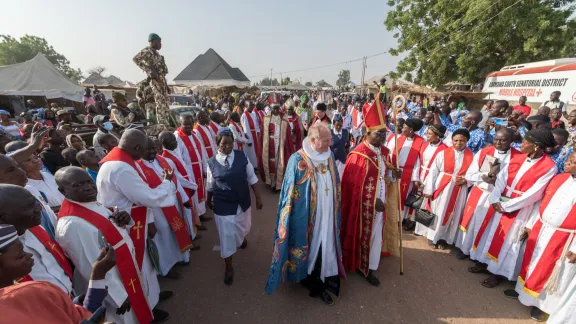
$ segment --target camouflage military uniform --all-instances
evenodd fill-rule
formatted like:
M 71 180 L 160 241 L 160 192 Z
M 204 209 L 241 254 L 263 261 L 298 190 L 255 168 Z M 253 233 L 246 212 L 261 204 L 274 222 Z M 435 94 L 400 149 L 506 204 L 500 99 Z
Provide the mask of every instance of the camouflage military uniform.
M 165 77 L 168 73 L 168 69 L 165 63 L 163 56 L 158 53 L 158 51 L 150 47 L 146 47 L 135 56 L 133 60 L 135 64 L 143 70 L 147 74 L 151 89 L 153 93 L 156 106 L 156 111 L 155 112 L 157 123 L 165 125 L 169 127 L 176 127 L 176 122 L 170 112 L 169 106 L 168 89 Z M 157 78 L 152 78 L 151 75 L 156 72 Z
M 155 136 L 159 135 L 162 131 L 166 131 L 169 129 L 163 124 L 154 123 L 157 121 L 156 114 L 156 108 L 154 92 L 152 88 L 147 81 L 148 80 L 144 80 L 139 83 L 137 89 L 136 94 L 138 101 L 138 106 L 146 112 L 146 119 L 155 122 L 153 123 L 149 122 L 145 129 L 148 136 Z

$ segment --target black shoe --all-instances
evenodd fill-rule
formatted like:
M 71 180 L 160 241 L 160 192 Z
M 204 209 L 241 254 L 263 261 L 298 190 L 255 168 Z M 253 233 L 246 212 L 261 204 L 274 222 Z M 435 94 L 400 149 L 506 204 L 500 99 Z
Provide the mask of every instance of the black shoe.
M 208 230 L 207 229 L 207 227 L 203 225 L 199 225 L 198 227 L 197 225 L 197 230 L 204 231 Z
M 319 295 L 319 296 L 321 300 L 325 303 L 330 306 L 332 306 L 335 304 L 332 298 L 328 292 L 324 291 Z
M 194 246 L 189 250 L 192 251 L 197 251 L 201 249 L 201 246 L 196 245 Z
M 163 278 L 175 280 L 177 280 L 181 278 L 181 276 L 179 272 L 177 272 L 174 268 L 170 270 Z
M 380 285 L 380 281 L 379 280 L 373 273 L 374 272 L 370 270 L 367 277 L 366 278 L 369 284 L 376 287 Z
M 536 307 L 532 307 L 530 314 L 531 319 L 532 319 L 539 322 L 545 322 L 548 318 L 549 315 L 538 308 Z
M 199 216 L 200 221 L 204 222 L 205 221 L 209 221 L 213 219 L 212 217 L 204 216 L 206 215 L 203 215 Z
M 228 272 L 228 271 L 225 272 L 225 276 L 224 283 L 229 286 L 232 285 L 234 277 L 234 273 L 233 268 Z
M 248 244 L 247 240 L 245 238 L 244 240 L 240 247 L 238 248 L 242 249 L 246 249 Z
M 518 299 L 519 295 L 514 289 L 506 289 L 503 293 L 507 298 L 516 299 Z
M 191 241 L 195 241 L 202 238 L 202 235 L 198 234 L 196 234 L 195 238 Z
M 157 308 L 156 308 L 151 312 L 153 312 L 153 316 L 154 320 L 150 323 L 161 323 L 165 322 L 170 318 L 170 314 L 167 312 Z
M 458 260 L 464 260 L 469 258 L 469 255 L 464 254 L 462 251 L 459 251 L 459 252 L 456 257 L 457 257 Z
M 162 302 L 167 300 L 173 297 L 174 293 L 171 291 L 163 291 L 159 293 L 159 302 Z

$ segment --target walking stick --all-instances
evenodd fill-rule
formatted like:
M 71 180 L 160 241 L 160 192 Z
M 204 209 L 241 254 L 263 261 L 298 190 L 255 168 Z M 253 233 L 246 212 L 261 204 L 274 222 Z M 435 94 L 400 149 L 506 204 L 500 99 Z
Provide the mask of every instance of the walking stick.
M 403 275 L 404 267 L 403 240 L 402 235 L 402 227 L 401 214 L 403 214 L 403 207 L 401 203 L 401 188 L 400 179 L 396 179 L 396 184 L 399 195 L 398 196 L 398 228 L 399 236 L 400 258 L 400 275 Z M 403 109 L 406 103 L 405 98 L 401 95 L 397 95 L 391 103 L 391 109 L 393 109 L 393 115 L 394 121 L 396 121 L 397 113 L 397 109 L 395 104 L 398 98 L 402 100 L 402 107 Z M 399 164 L 399 153 L 397 135 L 397 131 L 395 128 L 393 132 L 394 133 L 395 153 L 396 158 L 395 165 L 396 169 L 400 169 Z

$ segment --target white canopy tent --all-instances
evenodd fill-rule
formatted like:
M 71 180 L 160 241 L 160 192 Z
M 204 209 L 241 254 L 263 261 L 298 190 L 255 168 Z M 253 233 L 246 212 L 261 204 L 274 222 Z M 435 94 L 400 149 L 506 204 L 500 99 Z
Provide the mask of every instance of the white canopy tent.
M 82 102 L 83 88 L 72 81 L 54 66 L 44 55 L 39 53 L 32 59 L 28 61 L 11 65 L 0 66 L 0 95 L 13 96 L 43 96 L 49 99 L 62 98 L 78 102 Z

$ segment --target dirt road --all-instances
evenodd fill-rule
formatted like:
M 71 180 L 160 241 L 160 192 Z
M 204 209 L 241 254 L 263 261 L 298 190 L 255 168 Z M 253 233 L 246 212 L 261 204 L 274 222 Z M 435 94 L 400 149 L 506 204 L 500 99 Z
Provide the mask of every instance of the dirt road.
M 264 288 L 270 265 L 278 196 L 261 186 L 265 208 L 260 211 L 253 210 L 252 230 L 248 237 L 249 247 L 240 251 L 234 256 L 235 280 L 231 288 L 223 284 L 224 264 L 217 251 L 212 250 L 219 243 L 214 221 L 207 222 L 208 231 L 201 232 L 204 237 L 197 241 L 202 250 L 193 253 L 190 266 L 179 267 L 183 278 L 175 281 L 161 279 L 162 290 L 173 290 L 176 294 L 175 298 L 160 306 L 171 313 L 170 323 L 191 323 L 214 324 L 244 323 L 248 324 L 345 323 L 407 323 L 508 324 L 535 323 L 529 319 L 529 308 L 522 306 L 518 301 L 505 298 L 502 291 L 513 286 L 509 283 L 493 289 L 483 288 L 479 283 L 487 276 L 468 273 L 466 268 L 473 264 L 469 261 L 461 261 L 448 251 L 433 251 L 427 246 L 425 239 L 408 234 L 404 234 L 405 252 L 405 271 L 403 276 L 399 276 L 399 258 L 383 258 L 377 273 L 382 285 L 376 288 L 371 286 L 357 274 L 349 273 L 347 280 L 342 281 L 341 295 L 332 307 L 308 296 L 307 290 L 296 284 L 283 284 L 273 296 L 265 295 Z

